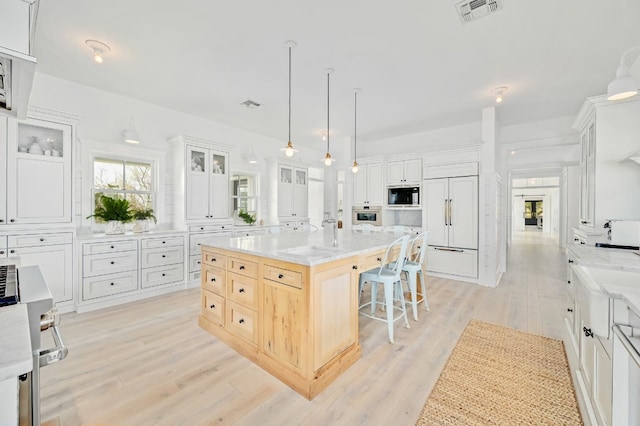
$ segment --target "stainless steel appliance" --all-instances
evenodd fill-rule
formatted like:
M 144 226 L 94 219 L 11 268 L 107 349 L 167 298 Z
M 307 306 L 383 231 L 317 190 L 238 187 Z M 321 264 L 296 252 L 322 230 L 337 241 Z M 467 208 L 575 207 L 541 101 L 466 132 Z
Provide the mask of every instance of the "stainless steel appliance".
M 26 304 L 27 308 L 33 363 L 33 371 L 19 378 L 19 425 L 40 425 L 40 368 L 61 360 L 65 358 L 68 352 L 62 341 L 58 327 L 59 319 L 51 294 L 38 267 L 34 266 L 16 267 L 16 265 L 6 265 L 6 274 L 0 273 L 0 283 L 4 281 L 7 284 L 3 301 L 6 305 L 16 303 Z M 55 344 L 54 348 L 42 350 L 41 332 L 48 329 L 52 331 Z M 14 296 L 7 294 L 14 292 Z M 15 276 L 15 280 L 10 279 Z
M 387 204 L 390 206 L 420 206 L 420 186 L 413 186 L 409 187 L 403 186 L 389 186 L 387 192 Z
M 357 225 L 368 224 L 376 226 L 382 226 L 382 214 L 380 208 L 370 208 L 366 206 L 362 208 L 353 208 L 352 224 Z

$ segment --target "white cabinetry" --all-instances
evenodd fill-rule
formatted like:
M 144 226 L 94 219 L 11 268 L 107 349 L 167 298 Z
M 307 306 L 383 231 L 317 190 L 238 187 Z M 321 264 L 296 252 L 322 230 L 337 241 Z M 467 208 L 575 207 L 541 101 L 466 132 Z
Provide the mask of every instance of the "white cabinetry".
M 233 224 L 231 222 L 224 224 L 191 226 L 189 226 L 189 283 L 193 284 L 196 283 L 200 286 L 201 270 L 201 246 L 213 238 L 224 237 L 231 237 L 233 234 Z
M 412 184 L 414 183 L 419 184 L 422 179 L 422 159 L 411 159 L 409 160 L 391 161 L 387 163 L 387 184 L 391 185 L 398 184 Z
M 629 161 L 619 161 L 638 148 L 638 141 L 640 137 L 640 98 L 632 98 L 628 100 L 615 102 L 606 100 L 606 95 L 586 99 L 572 127 L 579 132 L 582 152 L 580 167 L 581 174 L 579 211 L 580 227 L 589 230 L 602 230 L 605 221 L 609 219 L 627 219 L 640 218 L 640 204 L 628 194 L 640 194 L 640 181 L 638 177 L 638 166 Z
M 78 312 L 148 297 L 184 287 L 185 254 L 185 240 L 183 234 L 170 233 L 166 234 L 159 233 L 142 236 L 136 234 L 111 237 L 97 238 L 81 243 L 81 291 Z
M 292 217 L 303 218 L 308 216 L 308 172 L 307 168 L 297 167 L 281 164 L 278 167 L 278 217 L 283 218 Z
M 72 186 L 71 175 L 72 155 L 71 151 L 72 137 L 72 126 L 68 124 L 61 124 L 43 120 L 30 119 L 24 120 L 0 119 L 0 224 L 18 225 L 25 224 L 51 224 L 70 223 L 72 219 Z
M 60 303 L 73 301 L 73 232 L 40 232 L 36 233 L 11 235 L 0 238 L 5 241 L 0 248 L 0 257 L 18 257 L 21 266 L 38 265 L 45 281 L 50 290 L 55 302 Z
M 221 147 L 200 139 L 183 136 L 178 136 L 170 141 L 172 149 L 174 180 L 174 199 L 173 218 L 175 226 L 183 226 L 190 223 L 211 223 L 217 220 L 229 218 L 229 153 Z
M 447 178 L 425 179 L 424 189 L 426 197 L 425 218 L 426 227 L 429 231 L 429 246 L 426 254 L 427 258 L 426 267 L 427 271 L 477 278 L 478 274 L 478 261 L 477 257 L 478 237 L 478 176 L 473 176 Z
M 358 173 L 354 174 L 353 206 L 381 206 L 383 203 L 384 188 L 382 163 L 371 163 L 360 165 Z

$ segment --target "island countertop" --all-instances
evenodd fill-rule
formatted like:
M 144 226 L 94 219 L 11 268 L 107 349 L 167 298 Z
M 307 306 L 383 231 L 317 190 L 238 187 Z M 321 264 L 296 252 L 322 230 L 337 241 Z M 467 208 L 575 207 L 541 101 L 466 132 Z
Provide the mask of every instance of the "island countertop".
M 272 235 L 260 235 L 241 237 L 213 237 L 202 243 L 206 246 L 235 251 L 251 255 L 265 257 L 308 266 L 318 265 L 384 248 L 399 237 L 389 233 L 374 232 L 369 234 L 343 229 L 337 229 L 337 247 L 333 247 L 333 231 L 330 227 L 314 232 L 284 232 Z

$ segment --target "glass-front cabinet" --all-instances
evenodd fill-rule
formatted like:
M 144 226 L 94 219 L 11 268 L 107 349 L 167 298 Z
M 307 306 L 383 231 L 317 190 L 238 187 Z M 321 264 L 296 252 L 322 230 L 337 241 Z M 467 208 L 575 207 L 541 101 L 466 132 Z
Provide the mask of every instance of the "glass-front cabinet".
M 278 186 L 278 217 L 295 217 L 300 218 L 308 216 L 308 184 L 307 179 L 308 169 L 286 165 L 279 165 L 278 170 L 279 179 Z
M 187 145 L 187 159 L 189 163 L 186 179 L 186 220 L 217 219 L 229 217 L 229 187 L 228 164 L 228 153 L 192 145 Z
M 32 119 L 22 120 L 5 119 L 0 126 L 0 140 L 2 140 L 1 167 L 5 168 L 2 179 L 6 179 L 0 186 L 0 224 L 52 223 L 70 223 L 72 219 L 71 145 L 72 141 L 72 125 Z

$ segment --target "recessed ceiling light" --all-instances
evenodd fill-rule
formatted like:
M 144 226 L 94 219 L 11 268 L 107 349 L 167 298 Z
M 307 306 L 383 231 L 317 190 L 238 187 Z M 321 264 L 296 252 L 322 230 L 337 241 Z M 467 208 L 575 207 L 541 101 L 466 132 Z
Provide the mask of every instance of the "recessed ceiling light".
M 495 99 L 496 103 L 501 103 L 503 100 L 503 94 L 507 92 L 509 87 L 505 86 L 501 86 L 495 88 L 490 91 L 491 94 L 495 96 Z

